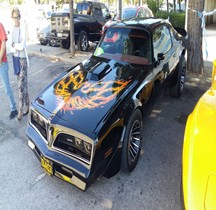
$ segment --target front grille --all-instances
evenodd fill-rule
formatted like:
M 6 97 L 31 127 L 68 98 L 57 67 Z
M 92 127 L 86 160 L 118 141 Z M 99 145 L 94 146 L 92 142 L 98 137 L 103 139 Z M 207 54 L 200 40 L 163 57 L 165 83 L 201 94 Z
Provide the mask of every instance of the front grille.
M 71 135 L 63 133 L 59 133 L 56 138 L 53 144 L 53 146 L 54 148 L 63 152 L 69 155 L 77 158 L 87 163 L 90 163 L 92 151 L 92 144 L 89 143 L 85 141 Z M 87 147 L 88 145 L 88 149 Z
M 47 121 L 38 113 L 32 110 L 31 111 L 31 123 L 35 128 L 43 137 L 46 142 L 47 142 Z

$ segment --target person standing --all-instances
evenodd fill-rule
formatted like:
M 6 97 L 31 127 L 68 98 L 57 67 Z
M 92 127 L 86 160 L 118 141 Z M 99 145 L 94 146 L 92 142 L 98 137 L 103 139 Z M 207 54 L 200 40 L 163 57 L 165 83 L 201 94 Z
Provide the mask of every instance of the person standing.
M 11 51 L 15 57 L 20 57 L 19 64 L 20 62 L 20 71 L 18 75 L 17 76 L 18 81 L 19 101 L 18 112 L 17 119 L 20 121 L 24 115 L 28 114 L 29 110 L 29 98 L 27 82 L 27 69 L 29 65 L 27 52 L 26 48 L 27 30 L 26 25 L 23 21 L 21 24 L 21 16 L 20 12 L 18 8 L 13 8 L 12 13 L 11 11 L 11 16 L 14 22 L 14 25 L 11 36 Z
M 9 70 L 9 67 L 7 58 L 6 53 L 6 46 L 7 36 L 4 28 L 2 24 L 0 22 L 0 76 L 6 93 L 9 98 L 10 103 L 10 107 L 11 111 L 9 117 L 11 119 L 13 119 L 18 113 L 16 107 L 16 102 L 15 102 L 13 94 L 10 86 L 8 70 Z

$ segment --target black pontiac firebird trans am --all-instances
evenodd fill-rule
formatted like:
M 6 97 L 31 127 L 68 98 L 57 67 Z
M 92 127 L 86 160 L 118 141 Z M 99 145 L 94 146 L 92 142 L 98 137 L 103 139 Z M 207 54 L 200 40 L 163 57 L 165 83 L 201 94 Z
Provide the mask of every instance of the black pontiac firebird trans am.
M 95 179 L 101 175 L 109 178 L 117 173 L 120 169 L 126 172 L 131 172 L 137 164 L 141 149 L 142 135 L 142 125 L 146 110 L 151 107 L 155 98 L 162 87 L 167 87 L 173 97 L 179 97 L 183 88 L 185 77 L 185 51 L 181 38 L 187 34 L 183 29 L 176 31 L 167 20 L 150 18 L 146 19 L 133 19 L 116 23 L 108 28 L 105 32 L 91 57 L 64 72 L 44 89 L 31 104 L 26 133 L 29 139 L 28 144 L 40 161 L 42 167 L 49 175 L 58 177 L 85 191 Z

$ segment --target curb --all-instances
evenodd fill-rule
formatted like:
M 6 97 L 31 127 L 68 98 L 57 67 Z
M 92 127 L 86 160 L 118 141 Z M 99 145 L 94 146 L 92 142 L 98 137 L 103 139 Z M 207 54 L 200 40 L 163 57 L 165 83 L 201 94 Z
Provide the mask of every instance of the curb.
M 47 58 L 53 60 L 60 60 L 64 62 L 70 63 L 74 65 L 75 65 L 90 57 L 91 55 L 91 53 L 88 53 L 76 52 L 74 57 L 71 57 L 70 53 L 68 52 L 63 53 L 55 55 L 56 54 L 50 54 L 41 52 L 37 52 L 32 50 L 28 50 L 28 54 L 31 55 L 35 55 L 41 57 Z

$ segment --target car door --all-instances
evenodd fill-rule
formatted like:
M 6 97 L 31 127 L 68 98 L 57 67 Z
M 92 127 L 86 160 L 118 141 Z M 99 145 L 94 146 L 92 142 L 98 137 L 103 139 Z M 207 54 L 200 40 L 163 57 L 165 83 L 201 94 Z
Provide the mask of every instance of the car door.
M 87 3 L 81 3 L 83 4 L 82 7 L 85 12 L 86 10 L 86 15 L 88 15 L 88 19 L 87 17 L 86 22 L 84 20 L 82 27 L 88 29 L 89 39 L 93 41 L 95 40 L 99 40 L 101 35 L 102 25 L 98 20 L 102 15 L 101 9 L 100 7 L 100 3 L 95 2 L 91 3 L 89 2 L 85 2 Z
M 174 69 L 176 60 L 176 51 L 174 46 L 172 40 L 169 28 L 166 24 L 165 24 L 158 27 L 153 31 L 153 35 L 152 40 L 153 41 L 154 67 L 153 73 L 155 74 L 156 78 L 160 79 L 162 83 L 169 75 Z

